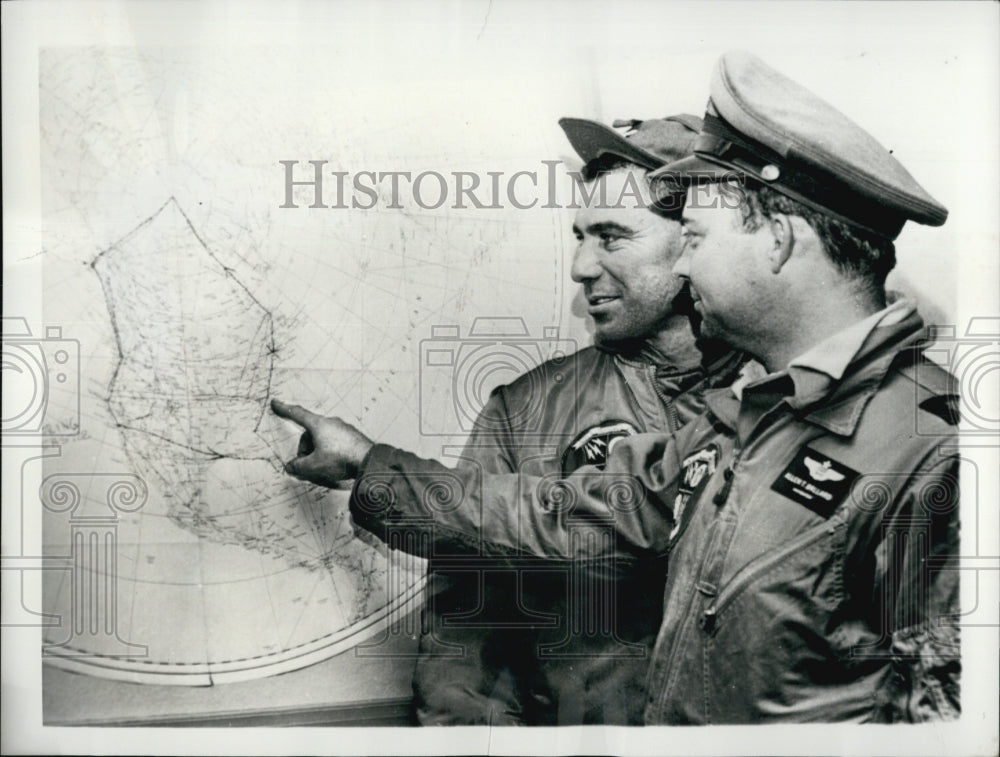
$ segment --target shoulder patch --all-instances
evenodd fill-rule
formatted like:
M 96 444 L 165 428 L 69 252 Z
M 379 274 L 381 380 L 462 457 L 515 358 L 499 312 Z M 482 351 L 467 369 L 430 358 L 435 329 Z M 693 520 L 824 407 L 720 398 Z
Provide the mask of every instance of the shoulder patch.
M 894 367 L 902 375 L 914 383 L 928 395 L 956 394 L 957 380 L 941 363 L 932 358 L 930 350 L 919 348 L 912 348 L 900 352 L 896 357 Z
M 618 420 L 607 420 L 580 433 L 570 444 L 563 453 L 561 460 L 562 475 L 567 476 L 577 469 L 585 465 L 594 465 L 602 470 L 607 461 L 608 455 L 618 439 L 637 434 L 637 430 L 630 422 Z
M 943 394 L 932 396 L 918 404 L 920 409 L 930 413 L 940 418 L 949 425 L 954 426 L 958 425 L 960 420 L 959 405 L 959 395 L 955 394 Z
M 675 498 L 672 512 L 674 523 L 669 538 L 670 542 L 677 537 L 684 522 L 684 516 L 688 509 L 688 503 L 695 495 L 699 495 L 715 472 L 720 458 L 720 449 L 717 444 L 712 443 L 686 456 L 682 464 L 678 482 L 678 493 Z
M 916 413 L 917 433 L 922 434 L 934 434 L 947 433 L 937 422 L 942 421 L 948 426 L 957 426 L 960 421 L 958 379 L 929 355 L 930 350 L 919 350 L 915 349 L 902 352 L 902 358 L 897 365 L 897 374 L 912 382 L 914 394 L 910 408 L 919 408 L 922 412 Z

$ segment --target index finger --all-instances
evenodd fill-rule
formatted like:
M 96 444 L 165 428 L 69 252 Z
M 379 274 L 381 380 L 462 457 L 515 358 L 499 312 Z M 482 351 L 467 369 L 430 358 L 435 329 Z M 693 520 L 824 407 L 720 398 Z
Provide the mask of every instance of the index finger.
M 280 417 L 291 420 L 310 431 L 313 431 L 313 424 L 317 416 L 311 412 L 297 405 L 292 405 L 284 403 L 277 399 L 272 399 L 271 403 L 271 407 L 274 413 Z

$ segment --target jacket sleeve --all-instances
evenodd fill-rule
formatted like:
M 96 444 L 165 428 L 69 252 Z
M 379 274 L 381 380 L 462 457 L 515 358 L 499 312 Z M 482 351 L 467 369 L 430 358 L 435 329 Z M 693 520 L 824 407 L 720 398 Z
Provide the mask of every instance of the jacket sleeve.
M 959 681 L 961 669 L 959 629 L 959 475 L 957 458 L 939 456 L 912 477 L 893 520 L 883 526 L 883 539 L 877 550 L 876 559 L 882 571 L 882 595 L 886 601 L 884 617 L 891 625 L 890 653 L 892 661 L 889 684 L 886 693 L 887 719 L 894 722 L 913 722 L 956 719 L 960 713 Z
M 414 701 L 418 720 L 422 725 L 523 725 L 521 693 L 508 668 L 499 663 L 489 651 L 498 644 L 503 647 L 505 658 L 512 654 L 509 630 L 490 627 L 487 622 L 496 608 L 509 608 L 515 598 L 507 596 L 508 585 L 495 581 L 495 575 L 481 570 L 437 571 L 434 562 L 429 565 L 427 598 L 422 613 L 422 630 L 413 678 Z M 459 468 L 471 466 L 488 475 L 515 473 L 517 456 L 511 440 L 502 386 L 494 391 L 482 411 L 462 453 Z M 450 626 L 446 619 L 449 614 L 467 614 L 473 604 L 478 610 L 479 624 Z
M 505 388 L 502 386 L 495 389 L 480 412 L 461 454 L 460 465 L 471 465 L 479 467 L 485 473 L 491 474 L 512 473 L 516 471 L 519 454 L 510 429 L 509 411 L 507 406 Z
M 672 502 L 678 465 L 674 437 L 660 434 L 642 434 L 618 440 L 603 471 L 586 465 L 565 479 L 508 473 L 489 473 L 480 466 L 464 465 L 454 469 L 385 445 L 375 445 L 364 460 L 349 503 L 354 521 L 395 548 L 425 557 L 476 554 L 513 562 L 526 557 L 563 560 L 594 567 L 601 575 L 612 577 L 617 569 L 638 560 L 660 557 L 666 553 L 672 518 L 667 502 Z

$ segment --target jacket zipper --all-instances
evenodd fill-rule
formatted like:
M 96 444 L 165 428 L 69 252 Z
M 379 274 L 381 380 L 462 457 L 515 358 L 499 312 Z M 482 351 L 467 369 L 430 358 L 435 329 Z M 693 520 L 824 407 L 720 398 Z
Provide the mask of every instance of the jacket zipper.
M 691 611 L 698 596 L 697 581 L 692 587 L 692 591 L 688 593 L 683 611 L 679 616 L 681 620 L 677 635 L 671 642 L 667 659 L 662 666 L 662 685 L 656 700 L 657 710 L 661 710 L 667 694 L 671 687 L 671 676 L 674 670 L 674 660 L 688 635 L 690 627 L 685 621 L 691 617 Z M 707 546 L 711 546 L 717 537 L 716 530 L 717 526 L 713 524 L 709 537 Z M 658 645 L 653 649 L 653 659 L 657 659 Z
M 704 570 L 705 564 L 719 537 L 719 514 L 716 513 L 705 543 L 704 554 L 682 614 L 678 636 L 674 639 L 669 652 L 669 656 L 664 666 L 664 684 L 669 682 L 677 654 L 689 632 L 689 627 L 685 621 L 691 617 L 691 612 L 698 597 L 703 595 L 699 585 L 699 580 Z M 713 498 L 712 502 L 721 508 L 728 496 L 734 474 L 734 469 L 740 458 L 744 448 L 735 447 L 732 458 L 723 473 L 725 480 L 723 486 Z M 662 708 L 669 686 L 663 685 L 657 700 L 657 707 Z M 680 531 L 671 542 L 670 553 L 684 532 Z M 684 530 L 694 513 L 690 513 L 684 525 Z M 704 628 L 704 618 L 699 618 L 699 625 Z
M 715 633 L 719 615 L 742 590 L 762 574 L 795 552 L 811 545 L 836 529 L 837 523 L 827 522 L 801 534 L 789 542 L 781 550 L 772 553 L 747 566 L 720 591 L 711 605 L 704 610 L 700 622 L 701 628 L 710 634 Z
M 654 391 L 666 413 L 670 432 L 673 433 L 679 430 L 681 426 L 679 415 L 674 405 L 674 401 L 667 398 L 658 384 L 656 380 L 656 367 L 650 363 L 647 367 L 650 382 Z
M 734 591 L 739 591 L 747 582 L 752 581 L 755 576 L 800 547 L 800 543 L 804 538 L 808 543 L 814 536 L 811 530 L 794 539 L 778 552 L 766 556 L 760 565 L 751 565 L 746 568 L 716 594 L 712 603 L 702 614 L 698 622 L 701 628 L 708 633 L 713 633 L 716 626 L 718 613 L 728 602 Z M 765 415 L 748 436 L 743 446 L 735 447 L 729 463 L 723 472 L 724 483 L 713 497 L 712 502 L 719 511 L 726 503 L 730 495 L 735 477 L 735 472 L 746 450 L 771 434 L 776 433 L 776 423 L 772 421 L 764 425 Z M 829 524 L 824 524 L 821 535 Z M 727 553 L 732 539 L 726 547 Z M 699 575 L 705 566 L 703 562 Z M 710 556 L 706 552 L 705 561 Z
M 729 463 L 723 472 L 724 484 L 713 497 L 712 501 L 719 511 L 727 500 L 731 491 L 736 469 L 746 449 L 766 435 L 774 431 L 774 423 L 762 427 L 760 423 L 749 436 L 743 446 L 735 446 Z M 691 627 L 687 623 L 698 596 L 705 596 L 696 581 L 687 597 L 677 636 L 673 641 L 664 668 L 664 684 L 669 682 L 674 660 Z M 698 625 L 710 633 L 714 630 L 719 601 L 732 595 L 732 583 L 719 594 L 715 596 L 716 600 L 698 619 Z M 720 527 L 717 512 L 696 577 L 701 577 L 718 535 L 714 530 Z M 769 556 L 767 563 L 772 563 L 798 548 L 799 537 L 784 548 L 780 554 Z M 656 700 L 657 708 L 661 710 L 670 686 L 664 685 Z M 678 533 L 671 545 L 671 553 L 673 546 L 682 534 Z M 802 536 L 812 536 L 810 531 Z
M 724 483 L 713 497 L 712 501 L 715 506 L 720 508 L 727 502 L 735 476 L 735 469 L 739 462 L 745 448 L 735 448 L 729 463 L 726 467 L 723 472 Z

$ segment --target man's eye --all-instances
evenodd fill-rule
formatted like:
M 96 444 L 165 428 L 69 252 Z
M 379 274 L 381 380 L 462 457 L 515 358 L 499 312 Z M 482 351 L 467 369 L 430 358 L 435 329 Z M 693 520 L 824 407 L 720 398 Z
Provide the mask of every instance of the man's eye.
M 696 247 L 700 240 L 700 235 L 697 234 L 687 229 L 684 229 L 681 234 L 685 247 Z
M 600 236 L 601 241 L 603 246 L 608 247 L 612 245 L 622 238 L 618 235 L 610 233 L 602 233 Z

